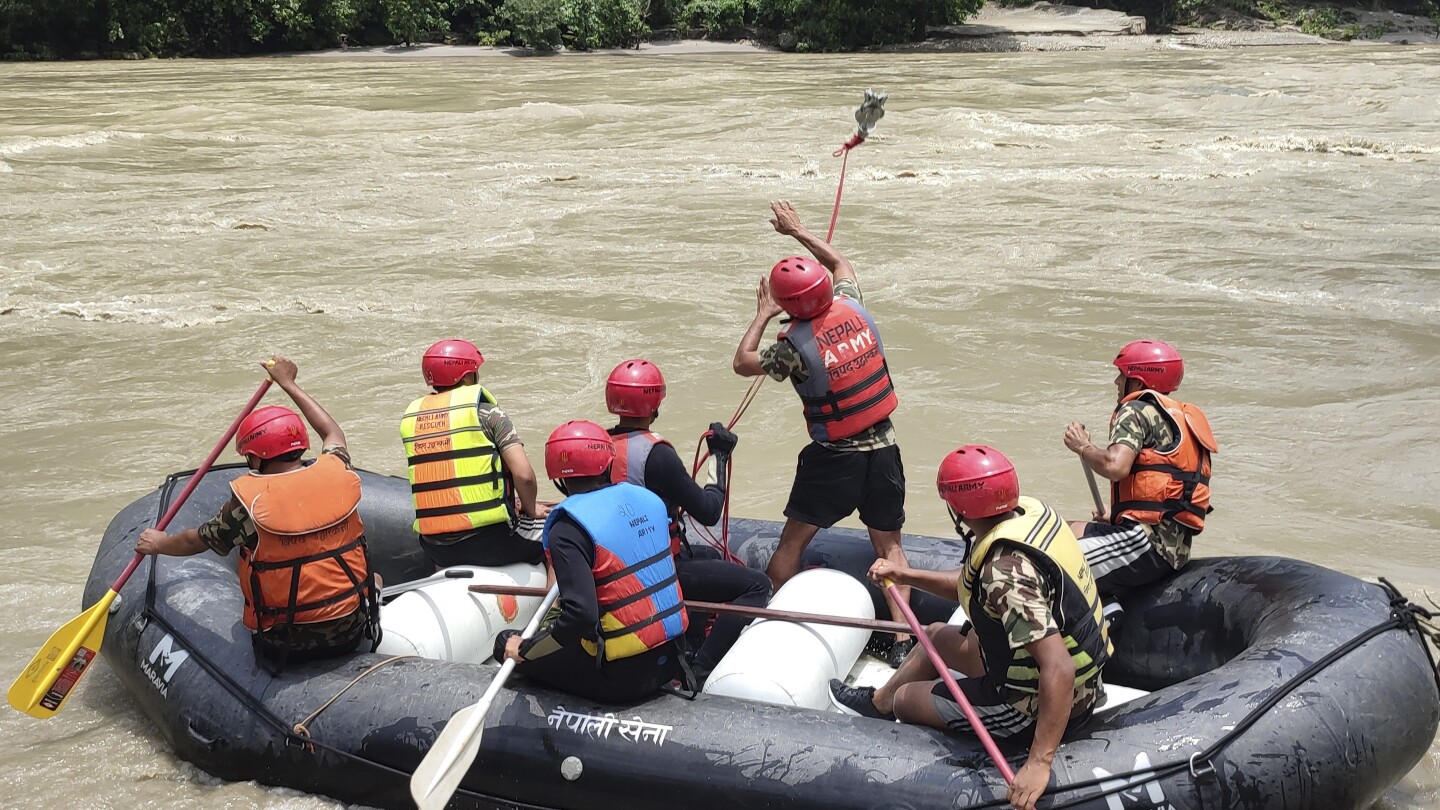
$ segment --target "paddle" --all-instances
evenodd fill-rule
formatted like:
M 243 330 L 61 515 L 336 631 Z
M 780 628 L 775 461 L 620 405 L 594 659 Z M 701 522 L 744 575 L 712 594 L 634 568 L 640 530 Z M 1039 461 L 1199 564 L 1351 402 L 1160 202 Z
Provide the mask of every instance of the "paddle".
M 1080 460 L 1087 479 L 1090 490 L 1098 513 L 1103 514 L 1106 512 L 1101 494 L 1093 471 L 1085 460 L 1083 456 L 1080 456 Z M 1082 423 L 1081 427 L 1083 430 L 1084 426 Z
M 39 719 L 47 719 L 57 713 L 97 655 L 103 640 L 110 606 L 146 555 L 137 552 L 106 594 L 90 608 L 60 628 L 52 635 L 9 689 L 6 699 L 13 708 Z M 267 378 L 258 388 L 154 528 L 163 530 L 174 517 L 237 431 L 242 420 L 251 413 L 273 383 Z
M 1097 511 L 1103 514 L 1105 510 L 1101 494 L 1093 471 L 1082 457 L 1081 461 L 1096 507 Z
M 484 719 L 494 699 L 516 666 L 516 661 L 507 658 L 479 701 L 455 714 L 449 721 L 412 776 L 410 782 L 411 794 L 419 810 L 443 810 L 458 787 L 477 755 L 482 737 Z M 537 630 L 542 619 L 558 596 L 558 585 L 550 587 L 538 609 L 522 633 L 522 638 L 529 639 Z
M 381 588 L 380 597 L 385 600 L 395 597 L 407 592 L 420 589 L 433 584 L 454 579 L 464 579 L 473 578 L 475 571 L 465 568 L 453 568 L 440 571 L 427 577 Z M 541 593 L 536 595 L 543 595 L 543 588 Z
M 749 606 L 686 599 L 683 603 L 688 610 L 705 613 L 736 615 L 745 617 L 805 623 L 823 624 L 892 633 L 897 632 L 908 633 L 910 628 L 898 622 L 787 611 Z M 469 586 L 469 591 L 477 593 L 523 596 L 540 596 L 545 593 L 544 588 L 495 584 L 475 584 Z
M 1012 783 L 1015 777 L 1014 773 L 956 681 L 950 670 L 934 646 L 932 641 L 906 601 L 902 599 L 897 586 L 888 577 L 884 582 L 884 586 L 901 610 L 916 638 L 920 643 L 954 699 L 961 708 L 964 715 L 1007 784 Z

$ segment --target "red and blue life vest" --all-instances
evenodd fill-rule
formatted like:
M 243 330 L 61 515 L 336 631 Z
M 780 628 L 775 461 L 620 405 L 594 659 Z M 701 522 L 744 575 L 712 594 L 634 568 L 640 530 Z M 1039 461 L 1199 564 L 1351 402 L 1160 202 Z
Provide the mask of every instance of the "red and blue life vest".
M 800 398 L 811 438 L 817 441 L 834 441 L 852 437 L 884 420 L 895 410 L 898 402 L 888 370 L 879 332 L 870 314 L 857 302 L 847 296 L 837 296 L 830 308 L 817 318 L 791 322 L 779 336 L 789 340 L 803 358 L 809 377 L 803 382 L 791 379 Z
M 663 500 L 645 488 L 627 483 L 619 483 L 591 492 L 572 495 L 553 508 L 547 520 L 545 536 L 548 551 L 549 526 L 562 514 L 569 515 L 585 532 L 595 546 L 593 573 L 599 610 L 599 645 L 583 639 L 582 646 L 591 654 L 611 661 L 642 654 L 682 635 L 689 626 L 668 537 L 668 517 Z
M 649 455 L 657 444 L 663 444 L 673 449 L 673 445 L 657 433 L 647 430 L 636 430 L 612 435 L 615 451 L 615 460 L 611 468 L 611 479 L 613 483 L 627 482 L 645 488 L 645 470 Z M 677 510 L 669 510 L 669 535 L 672 553 L 680 554 L 684 542 L 683 525 Z

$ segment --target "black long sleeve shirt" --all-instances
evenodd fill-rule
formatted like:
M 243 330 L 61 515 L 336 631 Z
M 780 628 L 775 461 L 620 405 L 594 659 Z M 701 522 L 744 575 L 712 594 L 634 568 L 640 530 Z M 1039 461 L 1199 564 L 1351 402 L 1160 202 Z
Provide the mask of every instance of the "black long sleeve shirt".
M 647 459 L 644 472 L 644 486 L 662 498 L 672 518 L 677 509 L 682 509 L 704 525 L 715 525 L 722 516 L 726 493 L 713 483 L 702 487 L 694 481 L 675 449 L 669 445 L 657 444 L 652 449 Z M 635 432 L 644 432 L 641 428 L 616 427 L 608 431 L 612 436 Z
M 559 589 L 558 605 L 561 613 L 556 621 L 539 629 L 531 639 L 521 644 L 520 653 L 522 658 L 532 660 L 554 652 L 563 647 L 578 646 L 581 639 L 598 641 L 599 609 L 593 572 L 595 557 L 595 545 L 586 532 L 567 514 L 561 514 L 549 528 L 549 552 Z

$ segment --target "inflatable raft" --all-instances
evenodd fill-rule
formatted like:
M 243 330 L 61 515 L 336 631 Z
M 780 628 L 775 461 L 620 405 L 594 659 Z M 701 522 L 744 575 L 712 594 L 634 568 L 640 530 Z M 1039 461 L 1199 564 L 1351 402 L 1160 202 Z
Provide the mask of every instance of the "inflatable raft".
M 1149 691 L 1148 695 L 1105 710 L 1061 746 L 1044 806 L 1111 809 L 1366 808 L 1425 755 L 1440 723 L 1436 670 L 1411 606 L 1391 590 L 1293 559 L 1248 557 L 1195 560 L 1174 579 L 1128 598 L 1105 682 Z M 905 810 L 1005 807 L 1003 782 L 977 742 L 923 728 L 838 714 L 821 704 L 829 676 L 847 674 L 859 652 L 852 630 L 768 622 L 753 625 L 694 700 L 663 693 L 630 707 L 598 705 L 513 677 L 487 716 L 482 748 L 450 807 L 589 810 L 731 810 Z M 175 754 L 221 779 L 279 785 L 375 807 L 412 808 L 407 780 L 452 714 L 477 700 L 499 667 L 485 659 L 498 628 L 523 624 L 537 601 L 470 594 L 465 578 L 535 584 L 525 566 L 389 587 L 383 651 L 291 666 L 276 677 L 256 664 L 241 617 L 234 561 L 210 554 L 152 560 L 126 585 L 109 621 L 102 654 Z M 365 473 L 362 509 L 374 566 L 390 584 L 432 577 L 411 530 L 410 498 L 404 480 Z M 121 511 L 106 530 L 86 588 L 85 605 L 99 598 L 133 554 L 134 537 L 153 522 L 188 476 L 183 473 Z M 802 610 L 871 615 L 884 605 L 877 590 L 853 579 L 839 576 L 805 598 Z M 813 542 L 806 562 L 860 575 L 872 560 L 868 542 L 856 531 L 830 529 Z M 194 526 L 217 512 L 238 469 L 214 468 L 173 523 Z M 765 520 L 732 523 L 731 548 L 752 567 L 766 562 L 780 527 Z M 907 553 L 919 567 L 956 568 L 959 547 L 936 538 L 906 536 Z M 923 621 L 945 621 L 956 605 L 917 592 L 912 604 Z M 1009 752 L 1017 769 L 1025 752 Z

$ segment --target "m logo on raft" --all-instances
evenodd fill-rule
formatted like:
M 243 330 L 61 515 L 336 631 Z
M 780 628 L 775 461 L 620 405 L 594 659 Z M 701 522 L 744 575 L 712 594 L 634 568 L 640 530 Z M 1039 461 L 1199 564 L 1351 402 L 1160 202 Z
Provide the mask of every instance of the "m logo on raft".
M 1142 752 L 1137 754 L 1132 771 L 1138 772 L 1134 776 L 1111 779 L 1112 773 L 1100 767 L 1093 767 L 1094 777 L 1101 780 L 1100 787 L 1105 795 L 1107 810 L 1176 810 L 1164 796 L 1160 783 L 1153 778 L 1146 778 L 1151 772 L 1151 764 L 1146 753 Z
M 147 659 L 140 664 L 141 671 L 164 698 L 168 698 L 168 686 L 179 668 L 189 658 L 189 652 L 176 646 L 172 635 L 166 634 L 156 645 Z

